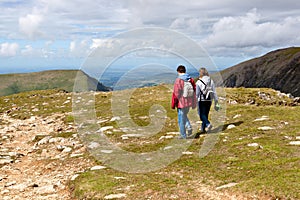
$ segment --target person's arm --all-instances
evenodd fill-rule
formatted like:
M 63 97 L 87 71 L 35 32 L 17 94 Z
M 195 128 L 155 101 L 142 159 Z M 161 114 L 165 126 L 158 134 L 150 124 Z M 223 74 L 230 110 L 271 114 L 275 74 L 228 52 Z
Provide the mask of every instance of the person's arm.
M 196 99 L 198 100 L 200 96 L 200 92 L 199 79 L 196 84 Z
M 218 102 L 218 96 L 216 90 L 215 85 L 213 80 L 211 80 L 211 83 L 212 89 L 214 93 L 214 99 L 216 105 Z
M 175 107 L 178 107 L 178 104 L 181 93 L 179 80 L 178 77 L 175 81 L 174 86 L 172 97 L 172 109 L 175 109 Z
M 193 98 L 192 101 L 192 107 L 194 110 L 197 106 L 197 100 L 195 92 L 196 94 L 196 85 L 194 80 L 192 77 L 191 81 L 192 87 L 193 85 L 194 94 L 192 98 Z

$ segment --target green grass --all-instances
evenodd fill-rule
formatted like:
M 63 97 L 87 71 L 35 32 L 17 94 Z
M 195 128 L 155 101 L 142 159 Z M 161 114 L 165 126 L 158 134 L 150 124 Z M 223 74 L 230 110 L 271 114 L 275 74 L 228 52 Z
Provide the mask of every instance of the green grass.
M 93 79 L 83 72 L 76 70 L 54 70 L 50 71 L 46 71 L 30 73 L 18 74 L 0 74 L 0 96 L 4 96 L 9 95 L 35 90 L 61 89 L 69 92 L 73 92 L 74 87 L 75 78 L 77 83 L 78 84 L 83 85 L 84 82 L 88 82 L 87 87 L 90 88 L 86 90 L 95 90 L 97 86 L 97 80 Z M 101 84 L 99 86 L 100 91 L 108 89 Z
M 235 89 L 226 89 L 228 99 L 235 100 L 239 103 L 235 105 L 227 104 L 225 125 L 236 124 L 235 128 L 228 130 L 223 130 L 219 137 L 218 142 L 209 154 L 203 158 L 199 158 L 199 151 L 205 138 L 195 139 L 189 149 L 194 154 L 190 155 L 184 155 L 179 159 L 164 168 L 157 171 L 141 174 L 132 174 L 118 171 L 109 168 L 97 171 L 87 171 L 81 174 L 76 180 L 69 183 L 74 196 L 79 199 L 103 199 L 105 195 L 113 193 L 126 193 L 128 199 L 145 199 L 150 196 L 160 199 L 169 199 L 174 193 L 184 198 L 187 193 L 191 199 L 197 199 L 198 192 L 197 187 L 204 184 L 212 188 L 232 182 L 239 183 L 234 187 L 226 189 L 229 193 L 242 194 L 247 196 L 256 195 L 276 199 L 299 199 L 300 177 L 300 161 L 299 146 L 290 146 L 287 137 L 293 137 L 300 136 L 299 112 L 300 114 L 300 106 L 280 106 L 279 101 L 291 101 L 287 99 L 280 99 L 274 90 L 264 89 L 233 88 Z M 149 108 L 156 103 L 162 105 L 167 112 L 166 125 L 160 133 L 146 139 L 131 139 L 122 141 L 120 136 L 125 133 L 115 132 L 107 136 L 122 148 L 134 152 L 149 152 L 165 146 L 171 140 L 157 140 L 167 132 L 177 131 L 177 118 L 176 111 L 170 109 L 170 103 L 171 93 L 163 85 L 150 88 L 144 88 L 136 90 L 129 102 L 129 111 L 134 122 L 141 126 L 146 126 L 150 123 L 150 119 L 143 116 L 149 116 Z M 71 103 L 63 104 L 72 95 L 54 90 L 23 93 L 0 98 L 1 107 L 0 114 L 9 111 L 8 115 L 15 118 L 28 118 L 32 115 L 50 116 L 54 113 L 67 113 L 64 120 L 66 124 L 74 122 L 74 118 L 71 114 Z M 96 114 L 99 120 L 108 120 L 100 125 L 105 126 L 111 125 L 119 129 L 119 122 L 111 122 L 112 115 L 111 108 L 111 93 L 98 93 L 96 97 Z M 264 92 L 276 97 L 269 102 L 258 98 L 258 91 Z M 268 131 L 261 131 L 257 128 L 262 126 L 269 126 L 275 129 Z M 268 116 L 269 120 L 253 122 L 255 119 L 264 115 Z M 72 133 L 61 133 L 60 137 L 71 137 Z M 258 143 L 259 147 L 249 147 L 249 143 Z M 32 106 L 37 107 L 40 111 L 32 112 Z M 256 103 L 252 105 L 245 104 L 254 99 Z M 95 164 L 104 164 L 99 161 L 95 161 Z M 118 180 L 113 177 L 126 177 Z M 147 98 L 147 94 L 151 93 L 151 98 Z M 240 117 L 233 119 L 238 113 Z M 45 101 L 48 105 L 42 105 Z

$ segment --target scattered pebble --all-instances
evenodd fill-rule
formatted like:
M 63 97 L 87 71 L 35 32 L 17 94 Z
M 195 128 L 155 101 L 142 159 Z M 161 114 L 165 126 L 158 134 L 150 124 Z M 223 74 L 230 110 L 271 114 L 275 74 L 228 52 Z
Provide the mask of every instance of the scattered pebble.
M 258 118 L 254 120 L 254 122 L 258 121 L 262 121 L 269 120 L 269 117 L 267 116 L 263 116 L 260 118 Z
M 10 182 L 6 184 L 5 183 L 5 187 L 9 187 L 16 184 L 16 181 L 11 181 L 13 182 Z
M 127 137 L 130 138 L 131 137 L 136 138 L 144 136 L 141 134 L 128 134 L 120 136 L 123 138 L 123 137 Z
M 258 147 L 260 145 L 257 143 L 251 143 L 246 146 L 253 147 Z
M 126 178 L 124 177 L 113 177 L 117 180 L 126 180 Z
M 194 152 L 185 151 L 187 152 L 182 152 L 183 155 L 192 155 L 193 153 Z
M 114 116 L 116 117 L 112 117 L 110 121 L 112 122 L 115 121 L 122 119 L 118 116 Z
M 300 141 L 292 141 L 288 143 L 291 145 L 300 145 Z
M 163 149 L 166 150 L 173 148 L 173 146 L 167 146 Z
M 102 153 L 111 154 L 113 151 L 114 150 L 101 150 Z
M 233 119 L 235 119 L 241 117 L 241 114 L 238 114 L 234 116 Z
M 96 142 L 91 142 L 88 147 L 88 148 L 92 149 L 97 148 L 101 145 L 100 144 Z
M 68 147 L 64 148 L 62 152 L 64 153 L 68 153 L 72 151 L 72 148 L 71 147 Z
M 271 130 L 275 129 L 274 128 L 267 126 L 262 126 L 264 127 L 259 127 L 258 130 L 266 131 Z
M 123 194 L 111 194 L 104 197 L 104 199 L 115 199 L 126 198 L 127 195 L 122 193 Z
M 89 169 L 93 171 L 96 170 L 106 169 L 106 167 L 104 166 L 95 166 Z
M 284 136 L 285 139 L 292 140 L 293 138 L 289 136 Z
M 224 185 L 223 185 L 216 188 L 216 190 L 218 190 L 228 188 L 233 187 L 239 183 L 229 183 Z
M 237 127 L 233 124 L 229 124 L 231 125 L 228 125 L 227 129 L 229 129 L 227 130 Z
M 102 132 L 106 131 L 110 129 L 113 129 L 115 127 L 111 126 L 104 126 L 106 127 L 102 127 L 96 132 Z
M 167 135 L 179 135 L 179 132 L 168 132 Z
M 80 174 L 76 174 L 71 177 L 71 181 L 74 181 L 79 175 Z
M 106 119 L 102 119 L 104 120 L 98 120 L 97 122 L 98 124 L 103 123 L 109 121 Z
M 70 156 L 71 158 L 76 157 L 81 157 L 85 154 L 82 153 L 78 153 L 80 154 L 71 154 Z
M 171 139 L 175 136 L 169 135 L 165 136 L 161 136 L 159 139 L 159 140 L 166 139 Z
M 52 185 L 47 185 L 49 186 L 36 187 L 35 190 L 38 194 L 42 195 L 45 194 L 49 194 L 54 193 L 56 192 L 54 186 Z

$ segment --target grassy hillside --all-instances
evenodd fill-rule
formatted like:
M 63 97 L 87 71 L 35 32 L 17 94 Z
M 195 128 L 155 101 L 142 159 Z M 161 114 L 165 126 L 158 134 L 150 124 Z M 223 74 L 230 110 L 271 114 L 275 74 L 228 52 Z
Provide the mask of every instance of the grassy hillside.
M 88 86 L 87 87 L 94 91 L 97 87 L 98 81 L 90 77 L 82 71 L 74 70 L 54 70 L 50 71 L 47 71 L 31 73 L 17 74 L 0 74 L 0 96 L 11 95 L 9 94 L 14 94 L 26 91 L 38 90 L 55 89 L 61 89 L 65 90 L 69 92 L 73 91 L 74 83 L 76 76 L 83 82 L 87 82 Z M 110 90 L 107 88 L 101 84 L 98 85 L 98 90 L 105 91 Z
M 217 80 L 217 84 L 220 85 L 222 84 L 227 87 L 235 87 L 262 88 L 266 87 L 275 89 L 286 93 L 290 93 L 295 96 L 300 96 L 300 47 L 290 47 L 292 48 L 281 49 L 274 51 L 270 52 L 263 56 L 249 60 L 234 66 L 221 71 L 221 74 L 224 80 Z
M 186 154 L 176 161 L 164 168 L 157 171 L 141 174 L 132 174 L 119 171 L 109 168 L 93 171 L 87 170 L 79 174 L 77 178 L 68 184 L 76 199 L 103 199 L 107 195 L 115 193 L 124 193 L 128 196 L 124 199 L 221 199 L 219 192 L 229 194 L 239 199 L 300 199 L 299 189 L 300 185 L 300 146 L 290 145 L 290 141 L 299 140 L 300 132 L 299 116 L 300 106 L 286 106 L 293 105 L 292 99 L 278 96 L 276 91 L 264 88 L 256 89 L 237 88 L 235 89 L 226 89 L 226 100 L 227 104 L 225 125 L 219 128 L 220 132 L 218 141 L 212 151 L 204 158 L 199 158 L 199 150 L 205 138 L 214 135 L 203 135 L 198 139 L 194 139 Z M 111 103 L 111 93 L 96 93 L 96 111 L 98 122 L 101 126 L 111 126 L 115 128 L 105 132 L 112 142 L 117 143 L 119 147 L 134 152 L 148 152 L 164 147 L 171 139 L 160 140 L 160 136 L 165 136 L 167 132 L 177 131 L 176 111 L 170 109 L 171 92 L 162 86 L 142 88 L 136 90 L 130 100 L 129 111 L 134 121 L 141 126 L 149 125 L 149 108 L 156 103 L 162 105 L 167 112 L 166 126 L 158 134 L 148 138 L 131 138 L 123 141 L 121 137 L 124 133 L 120 130 L 116 121 L 112 120 Z M 13 95 L 5 97 L 0 97 L 0 113 L 6 113 L 12 117 L 24 119 L 34 115 L 46 116 L 55 113 L 69 113 L 72 109 L 70 103 L 64 103 L 73 95 L 69 93 L 62 93 L 55 90 L 35 91 Z M 216 189 L 216 187 L 235 182 L 235 186 L 223 189 Z M 67 114 L 65 119 L 66 123 L 73 121 L 73 115 Z M 269 99 L 260 97 L 257 92 L 269 95 Z M 266 131 L 258 129 L 264 126 L 273 128 Z M 213 194 L 219 198 L 213 198 L 202 194 Z M 100 161 L 95 161 L 96 165 L 106 165 Z M 231 129 L 227 129 L 229 125 L 236 125 Z M 146 98 L 149 94 L 153 98 Z M 120 93 L 125 91 L 116 91 Z

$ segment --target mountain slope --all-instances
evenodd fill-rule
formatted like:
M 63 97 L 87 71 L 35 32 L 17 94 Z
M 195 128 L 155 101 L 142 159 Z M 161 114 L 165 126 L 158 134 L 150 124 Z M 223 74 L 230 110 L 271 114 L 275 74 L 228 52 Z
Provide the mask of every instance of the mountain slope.
M 221 81 L 217 82 L 217 86 L 222 84 L 226 87 L 243 87 L 272 88 L 286 93 L 290 93 L 295 96 L 300 96 L 300 47 L 290 47 L 292 48 L 281 49 L 268 53 L 265 55 L 239 64 L 224 70 L 220 72 L 223 78 L 223 82 Z
M 25 91 L 39 90 L 50 89 L 61 89 L 65 90 L 69 92 L 73 91 L 74 83 L 76 77 L 78 81 L 87 83 L 88 90 L 109 91 L 110 89 L 97 81 L 96 79 L 92 78 L 82 71 L 74 70 L 52 70 L 50 71 L 36 72 L 32 73 L 16 74 L 6 74 L 0 75 L 0 96 L 3 96 L 17 93 Z

